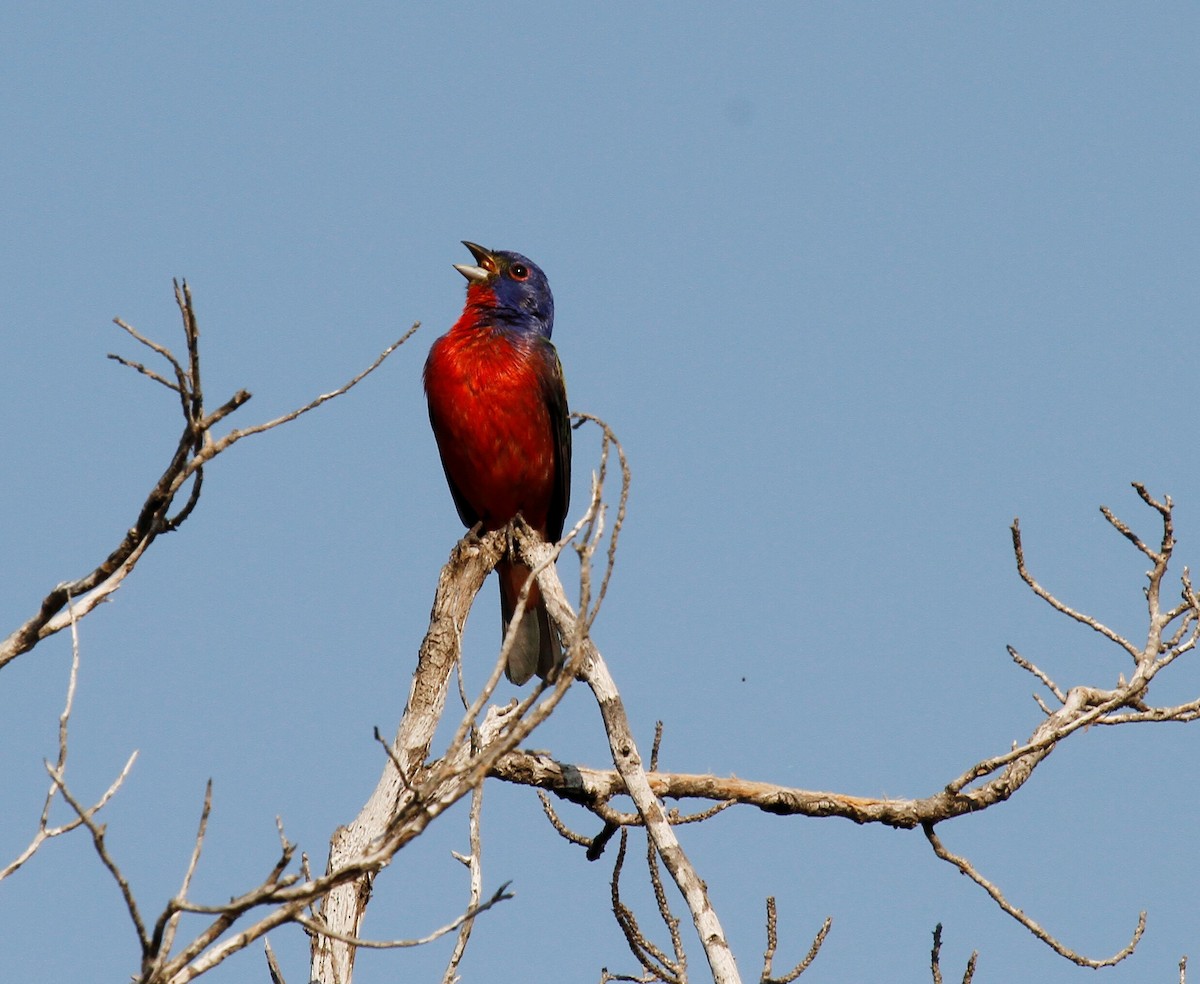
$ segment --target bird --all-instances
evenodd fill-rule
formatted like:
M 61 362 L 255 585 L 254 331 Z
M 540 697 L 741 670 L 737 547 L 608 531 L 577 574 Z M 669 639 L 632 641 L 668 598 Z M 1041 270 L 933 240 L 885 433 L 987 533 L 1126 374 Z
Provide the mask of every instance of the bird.
M 571 431 L 563 369 L 552 340 L 554 299 L 544 272 L 519 252 L 489 249 L 464 240 L 476 263 L 453 265 L 467 279 L 465 308 L 456 323 L 432 344 L 422 375 L 430 421 L 451 495 L 464 526 L 487 532 L 503 528 L 518 515 L 548 543 L 561 537 L 570 499 Z M 535 674 L 552 683 L 565 661 L 562 641 L 534 580 L 504 669 L 509 680 L 520 686 Z M 497 564 L 503 632 L 507 635 L 520 592 L 531 570 L 508 550 Z

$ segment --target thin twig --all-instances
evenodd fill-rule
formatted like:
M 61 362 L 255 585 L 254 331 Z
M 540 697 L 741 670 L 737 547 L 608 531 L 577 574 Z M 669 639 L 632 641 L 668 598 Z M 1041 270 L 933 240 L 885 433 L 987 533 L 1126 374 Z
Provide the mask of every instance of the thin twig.
M 1111 957 L 1100 959 L 1089 958 L 1069 948 L 1023 912 L 1008 901 L 998 887 L 981 875 L 967 859 L 953 854 L 944 847 L 935 832 L 932 824 L 922 824 L 923 831 L 935 854 L 941 859 L 951 864 L 986 891 L 1003 911 L 1020 923 L 1036 937 L 1061 956 L 1082 967 L 1097 968 L 1112 966 L 1125 959 L 1134 952 L 1145 930 L 1146 913 L 1141 911 L 1131 941 Z
M 1013 661 L 1040 680 L 1047 689 L 1059 700 L 1060 704 L 1066 704 L 1066 696 L 1061 690 L 1043 671 L 1023 657 L 1012 645 L 1005 646 Z
M 943 979 L 940 964 L 940 954 L 942 943 L 942 924 L 939 922 L 935 927 L 933 934 L 933 940 L 931 956 L 931 968 L 933 984 L 943 984 Z
M 41 640 L 67 627 L 71 617 L 82 618 L 119 587 L 158 535 L 175 530 L 190 516 L 200 498 L 204 465 L 244 437 L 276 428 L 344 393 L 370 374 L 417 329 L 417 325 L 381 353 L 372 365 L 337 390 L 322 395 L 298 409 L 266 423 L 231 432 L 215 440 L 211 428 L 251 398 L 247 391 L 240 390 L 216 411 L 205 416 L 200 371 L 199 334 L 190 288 L 186 282 L 175 284 L 175 299 L 181 315 L 188 354 L 187 367 L 165 346 L 151 340 L 119 318 L 114 322 L 135 340 L 167 361 L 175 376 L 175 384 L 141 364 L 113 355 L 115 360 L 166 386 L 179 396 L 185 426 L 168 465 L 148 495 L 137 518 L 119 543 L 100 564 L 83 576 L 59 584 L 43 597 L 37 612 L 0 643 L 0 668 L 36 646 Z M 185 503 L 173 516 L 169 513 L 177 496 L 188 482 L 192 483 Z M 74 598 L 75 611 L 70 617 L 62 613 L 70 598 Z
M 477 905 L 473 905 L 449 923 L 418 939 L 404 939 L 382 940 L 366 939 L 338 932 L 319 922 L 302 916 L 297 917 L 293 920 L 311 932 L 359 948 L 382 949 L 395 949 L 410 948 L 428 944 L 452 932 L 499 903 L 516 897 L 507 890 L 511 882 L 505 882 L 490 898 Z
M 571 830 L 559 817 L 546 793 L 539 789 L 537 792 L 545 814 L 551 825 L 559 835 L 569 842 L 583 847 L 590 850 L 593 845 L 593 839 Z
M 475 909 L 479 906 L 482 895 L 482 840 L 480 830 L 484 787 L 481 783 L 472 790 L 471 803 L 469 814 L 469 832 L 470 854 L 466 857 L 456 854 L 455 857 L 467 865 L 470 873 L 470 891 L 468 909 Z M 474 924 L 474 918 L 472 917 L 463 922 L 459 929 L 459 934 L 443 976 L 443 984 L 456 984 L 459 979 L 457 969 L 465 952 Z
M 108 850 L 105 841 L 105 826 L 94 820 L 95 810 L 82 805 L 66 785 L 63 774 L 46 762 L 45 767 L 58 787 L 60 794 L 91 834 L 94 847 L 103 864 L 117 884 L 144 952 L 149 948 L 149 941 L 141 914 L 127 879 Z M 127 776 L 137 756 L 134 751 L 110 789 L 115 790 Z
M 44 800 L 36 832 L 26 848 L 0 871 L 0 882 L 19 869 L 34 856 L 45 842 L 75 830 L 84 825 L 84 817 L 78 816 L 59 825 L 50 826 L 49 817 L 54 801 L 61 788 L 60 780 L 52 778 Z M 77 689 L 81 658 L 81 652 L 75 608 L 68 595 L 72 648 L 72 657 L 64 706 L 58 721 L 58 749 L 52 776 L 65 777 L 69 750 L 69 725 Z M 100 797 L 84 812 L 89 816 L 95 816 L 119 790 L 132 764 L 132 758 L 126 768 Z
M 1085 625 L 1118 645 L 1136 659 L 1141 652 L 1139 648 L 1097 620 L 1066 605 L 1045 590 L 1029 572 L 1026 566 L 1019 524 L 1019 520 L 1014 519 L 1011 529 L 1014 550 L 1019 575 L 1029 588 L 1039 597 L 1056 610 L 1081 624 Z
M 211 777 L 206 784 L 201 813 L 196 836 L 193 842 L 193 847 L 180 889 L 175 897 L 178 902 L 186 901 L 192 879 L 198 866 L 212 808 L 212 782 Z M 182 910 L 168 906 L 158 921 L 152 941 L 152 949 L 164 959 L 169 955 L 174 945 L 174 941 Z
M 801 976 L 816 958 L 831 928 L 832 922 L 831 917 L 827 917 L 815 937 L 806 955 L 790 970 L 781 977 L 773 977 L 773 960 L 778 945 L 776 900 L 773 895 L 766 899 L 767 911 L 767 944 L 764 954 L 764 964 L 760 979 L 760 984 L 790 984 Z
M 676 958 L 672 959 L 645 936 L 633 911 L 622 900 L 620 894 L 620 878 L 624 864 L 628 842 L 628 832 L 622 828 L 610 883 L 611 904 L 615 919 L 625 938 L 629 950 L 642 966 L 650 980 L 660 981 L 666 984 L 686 984 L 686 964 L 678 959 L 680 950 L 676 949 Z M 676 929 L 672 934 L 673 942 L 678 939 L 677 922 Z
M 274 952 L 270 944 L 269 939 L 264 938 L 264 948 L 270 977 L 272 984 L 286 984 L 281 970 L 275 957 Z
M 179 393 L 180 389 L 178 384 L 170 382 L 162 376 L 140 363 L 125 358 L 117 354 L 109 353 L 107 358 L 136 371 L 161 384 L 174 392 Z

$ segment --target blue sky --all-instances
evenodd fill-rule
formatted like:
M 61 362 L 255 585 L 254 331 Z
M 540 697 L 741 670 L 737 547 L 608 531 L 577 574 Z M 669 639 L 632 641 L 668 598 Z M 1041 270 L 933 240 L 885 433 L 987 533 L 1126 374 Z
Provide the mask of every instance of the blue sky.
M 1134 479 L 1178 501 L 1179 562 L 1197 565 L 1200 483 L 1192 437 L 1200 193 L 1200 16 L 1195 5 L 1090 3 L 444 5 L 8 5 L 0 15 L 0 229 L 0 444 L 5 450 L 0 611 L 12 628 L 49 588 L 92 567 L 117 541 L 168 458 L 179 430 L 169 394 L 104 359 L 110 350 L 141 357 L 108 321 L 117 314 L 168 345 L 179 341 L 170 278 L 190 279 L 201 321 L 209 402 L 251 389 L 240 423 L 261 422 L 345 381 L 416 320 L 423 329 L 356 392 L 285 429 L 240 445 L 210 469 L 201 506 L 182 532 L 160 541 L 114 600 L 84 622 L 72 776 L 82 791 L 102 789 L 135 747 L 140 761 L 108 815 L 110 844 L 149 910 L 181 879 L 207 777 L 215 781 L 215 813 L 195 895 L 217 900 L 243 889 L 273 861 L 275 816 L 320 866 L 332 828 L 357 812 L 382 764 L 370 730 L 395 728 L 439 569 L 460 530 L 428 429 L 419 379 L 426 350 L 462 307 L 461 238 L 528 254 L 548 272 L 572 406 L 607 418 L 627 446 L 635 481 L 616 577 L 596 634 L 644 741 L 665 720 L 664 765 L 865 795 L 923 796 L 1036 726 L 1033 680 L 1008 662 L 1010 643 L 1064 684 L 1111 685 L 1127 662 L 1032 599 L 1014 572 L 1007 526 L 1020 515 L 1033 572 L 1067 601 L 1138 637 L 1144 563 L 1100 518 L 1101 502 L 1153 537 L 1153 518 L 1128 488 Z M 1195 732 L 1187 726 L 1092 730 L 1066 742 L 1010 804 L 942 826 L 941 835 L 1068 944 L 1099 956 L 1121 947 L 1143 907 L 1150 917 L 1142 949 L 1106 981 L 1174 981 L 1179 955 L 1197 949 Z M 760 964 L 763 896 L 779 897 L 782 964 L 800 957 L 826 914 L 834 931 L 806 980 L 928 980 L 929 932 L 943 921 L 948 976 L 980 949 L 979 981 L 1072 981 L 1088 975 L 1049 953 L 910 833 L 730 811 L 680 836 L 709 887 L 748 979 Z M 486 884 L 512 880 L 518 897 L 482 919 L 463 970 L 467 979 L 562 980 L 597 980 L 600 966 L 634 970 L 607 909 L 607 871 L 552 835 L 529 791 L 494 787 L 485 806 Z M 0 888 L 0 958 L 14 980 L 120 979 L 137 969 L 137 950 L 114 887 L 82 837 L 55 844 Z M 4 670 L 0 859 L 22 848 L 36 819 L 67 675 L 69 644 L 56 638 Z M 381 937 L 419 935 L 457 912 L 467 886 L 449 851 L 466 849 L 465 817 L 454 813 L 380 877 L 366 930 Z M 599 719 L 581 687 L 533 741 L 569 761 L 605 762 Z M 438 979 L 446 948 L 360 956 L 357 980 Z M 482 681 L 496 637 L 493 586 L 467 634 L 468 676 Z M 1181 662 L 1151 692 L 1163 704 L 1195 697 L 1200 673 Z M 308 946 L 298 932 L 271 937 L 289 980 L 303 981 Z M 212 981 L 266 980 L 257 949 L 212 974 Z M 580 435 L 574 489 L 582 503 L 596 442 Z

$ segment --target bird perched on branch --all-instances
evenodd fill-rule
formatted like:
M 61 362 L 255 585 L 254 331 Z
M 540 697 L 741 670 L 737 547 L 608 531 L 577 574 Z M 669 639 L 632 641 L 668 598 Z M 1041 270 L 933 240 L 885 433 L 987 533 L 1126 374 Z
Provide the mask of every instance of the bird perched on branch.
M 450 490 L 462 522 L 469 528 L 481 523 L 483 532 L 501 529 L 519 513 L 530 527 L 551 543 L 561 536 L 569 501 L 572 444 L 562 366 L 551 340 L 555 304 L 543 270 L 517 252 L 489 250 L 465 241 L 476 262 L 454 266 L 468 280 L 465 309 L 451 330 L 433 343 L 423 373 L 431 423 Z M 507 663 L 506 676 L 519 685 L 535 674 L 552 681 L 565 660 L 561 641 L 534 581 Z M 507 634 L 520 591 L 531 574 L 528 567 L 507 554 L 497 565 L 503 626 Z

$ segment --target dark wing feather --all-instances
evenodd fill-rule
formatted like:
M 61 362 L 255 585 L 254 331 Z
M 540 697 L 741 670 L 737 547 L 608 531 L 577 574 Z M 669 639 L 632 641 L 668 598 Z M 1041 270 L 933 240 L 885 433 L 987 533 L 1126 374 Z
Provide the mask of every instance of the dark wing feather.
M 546 340 L 543 353 L 548 371 L 540 374 L 543 394 L 553 431 L 555 459 L 555 483 L 547 514 L 547 525 L 546 536 L 548 541 L 555 541 L 561 537 L 567 513 L 569 508 L 572 446 L 572 436 L 564 377 L 560 360 L 553 345 Z
M 443 460 L 443 468 L 447 483 L 461 521 L 465 527 L 471 529 L 481 519 L 459 490 L 445 465 Z
M 464 526 L 470 529 L 480 520 L 479 516 L 460 491 L 447 468 L 444 455 L 439 454 L 443 468 L 444 475 L 458 513 Z M 429 415 L 435 439 L 439 441 L 439 452 L 440 450 L 440 440 L 439 436 L 443 431 L 435 420 L 433 406 L 429 406 Z

